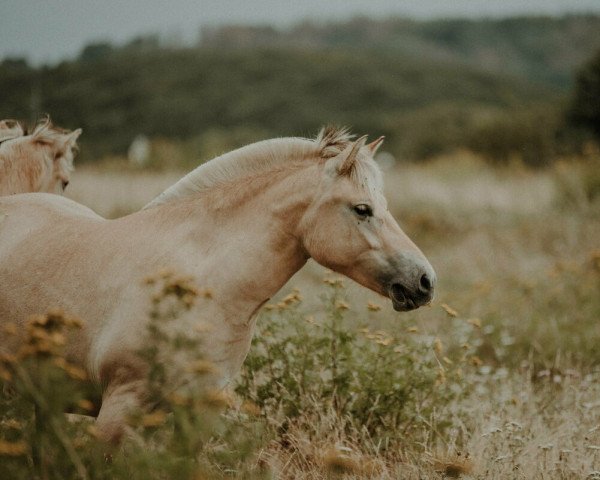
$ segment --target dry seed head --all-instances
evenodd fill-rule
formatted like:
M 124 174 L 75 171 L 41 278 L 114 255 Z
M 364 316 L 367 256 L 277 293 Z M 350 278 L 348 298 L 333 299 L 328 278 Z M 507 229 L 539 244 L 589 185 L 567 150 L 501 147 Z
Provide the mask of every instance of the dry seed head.
M 95 410 L 95 405 L 90 400 L 84 399 L 82 399 L 77 402 L 78 407 L 82 409 L 87 411 L 91 411 Z
M 483 365 L 483 361 L 477 356 L 472 356 L 471 358 L 470 356 L 469 363 L 472 365 L 477 367 Z
M 367 309 L 370 311 L 376 312 L 381 310 L 381 306 L 372 302 L 369 301 L 367 304 Z
M 27 338 L 19 352 L 19 356 L 40 355 L 59 356 L 62 348 L 67 341 L 63 333 L 64 327 L 81 327 L 81 322 L 66 316 L 60 311 L 54 310 L 45 315 L 34 315 L 29 318 L 26 326 Z
M 339 310 L 348 310 L 349 308 L 349 306 L 347 302 L 340 300 L 336 302 L 336 308 Z
M 335 278 L 326 277 L 328 278 L 324 278 L 323 282 L 328 285 L 334 288 L 341 288 L 344 286 L 343 281 L 341 278 L 333 277 Z
M 477 328 L 481 328 L 481 320 L 478 318 L 470 318 L 472 319 L 468 319 L 467 322 L 468 323 L 476 327 Z
M 445 370 L 441 365 L 438 369 L 438 372 L 435 384 L 438 386 L 445 384 L 447 380 Z
M 11 442 L 0 439 L 0 456 L 18 456 L 25 455 L 29 449 L 27 444 L 23 441 Z
M 286 305 L 292 305 L 292 304 L 300 302 L 302 299 L 297 289 L 294 289 L 294 291 L 283 298 L 281 303 L 285 304 Z
M 66 361 L 64 357 L 57 357 L 52 360 L 53 364 L 62 369 L 72 378 L 76 380 L 87 380 L 87 373 L 81 368 Z
M 242 412 L 243 412 L 251 416 L 259 416 L 261 415 L 261 411 L 260 407 L 256 404 L 250 401 L 244 401 L 241 407 Z
M 188 371 L 202 375 L 205 375 L 218 373 L 218 370 L 214 363 L 201 359 L 197 359 L 188 367 Z
M 8 382 L 12 381 L 12 374 L 10 370 L 1 364 L 0 365 L 0 379 L 6 382 Z
M 167 416 L 166 412 L 160 410 L 147 414 L 143 415 L 141 421 L 141 425 L 145 427 L 156 427 L 164 424 L 166 420 Z
M 360 467 L 356 460 L 338 449 L 333 448 L 327 451 L 323 458 L 323 464 L 325 469 L 332 474 L 358 474 L 360 471 Z
M 456 317 L 458 316 L 458 312 L 447 304 L 445 303 L 444 303 L 440 305 L 443 310 L 451 317 Z
M 434 350 L 437 355 L 441 355 L 443 352 L 443 345 L 440 339 L 436 337 L 436 338 L 433 343 Z
M 1 422 L 0 421 L 0 426 L 1 426 L 8 429 L 21 430 L 23 429 L 23 424 L 20 422 L 14 419 L 8 419 Z
M 463 456 L 459 454 L 445 458 L 438 458 L 435 460 L 434 467 L 436 471 L 441 472 L 444 476 L 452 478 L 458 478 L 462 475 L 470 475 L 473 471 L 473 465 L 468 456 Z
M 207 406 L 212 408 L 223 409 L 221 408 L 231 407 L 233 403 L 233 399 L 228 395 L 221 391 L 217 390 L 212 390 L 207 392 L 203 399 L 203 403 Z
M 157 278 L 166 279 L 167 279 L 171 278 L 174 274 L 174 273 L 171 269 L 167 268 L 162 268 L 157 274 Z

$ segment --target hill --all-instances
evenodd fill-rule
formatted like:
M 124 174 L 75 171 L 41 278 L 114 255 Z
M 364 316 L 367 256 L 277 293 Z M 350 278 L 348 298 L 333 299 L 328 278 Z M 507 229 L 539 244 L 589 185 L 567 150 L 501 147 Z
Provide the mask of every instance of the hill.
M 348 22 L 332 24 L 319 24 L 306 22 L 285 30 L 278 30 L 268 26 L 229 26 L 214 28 L 203 28 L 201 46 L 238 48 L 261 47 L 276 45 L 292 47 L 315 48 L 333 47 L 342 48 L 368 48 L 386 51 L 394 51 L 438 62 L 465 64 L 492 73 L 520 76 L 529 80 L 565 88 L 571 85 L 573 71 L 600 49 L 600 15 L 570 15 L 561 17 L 513 17 L 501 19 L 450 19 L 426 21 L 417 21 L 401 18 L 381 20 L 358 17 Z
M 246 142 L 281 135 L 313 135 L 323 123 L 351 124 L 357 132 L 387 135 L 387 148 L 397 155 L 416 158 L 426 157 L 464 145 L 488 145 L 490 130 L 494 136 L 498 122 L 516 124 L 503 132 L 505 138 L 531 143 L 523 129 L 537 128 L 543 121 L 554 118 L 568 87 L 569 70 L 600 41 L 592 27 L 600 28 L 600 16 L 582 16 L 558 18 L 519 18 L 500 20 L 452 20 L 421 22 L 400 19 L 380 20 L 356 19 L 348 23 L 333 25 L 302 24 L 285 31 L 264 27 L 226 27 L 204 31 L 200 48 L 167 48 L 155 37 L 136 38 L 126 45 L 96 44 L 86 46 L 79 58 L 50 67 L 32 68 L 23 60 L 7 59 L 0 65 L 0 111 L 3 118 L 32 118 L 48 111 L 59 125 L 84 128 L 82 160 L 124 152 L 139 133 L 185 143 L 191 157 L 203 159 Z

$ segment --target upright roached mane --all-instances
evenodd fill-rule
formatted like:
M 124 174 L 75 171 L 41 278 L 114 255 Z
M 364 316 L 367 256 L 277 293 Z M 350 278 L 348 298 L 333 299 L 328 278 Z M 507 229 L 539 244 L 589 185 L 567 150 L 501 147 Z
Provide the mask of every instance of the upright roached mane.
M 300 162 L 310 160 L 316 161 L 329 159 L 339 154 L 352 143 L 354 136 L 350 134 L 348 129 L 330 126 L 322 129 L 315 140 L 300 138 L 284 138 L 261 141 L 219 156 L 199 166 L 166 190 L 143 208 L 149 208 L 187 196 L 212 187 L 232 182 L 239 179 L 275 170 L 278 166 L 285 167 L 296 161 Z
M 6 120 L 0 121 L 0 195 L 6 195 L 31 192 L 62 193 L 69 182 L 71 173 L 73 169 L 73 160 L 77 150 L 76 141 L 81 132 L 80 128 L 72 132 L 54 126 L 48 117 L 35 126 L 30 134 L 22 124 L 13 120 Z
M 20 335 L 0 335 L 0 354 L 17 351 L 28 317 L 58 307 L 86 322 L 65 347 L 69 360 L 85 369 L 92 380 L 103 387 L 102 405 L 96 422 L 101 438 L 116 442 L 123 436 L 132 407 L 147 408 L 147 365 L 137 352 L 147 347 L 150 300 L 144 279 L 165 268 L 195 279 L 198 286 L 211 288 L 213 298 L 198 311 L 185 312 L 170 327 L 200 339 L 205 357 L 215 365 L 214 382 L 222 386 L 237 374 L 249 350 L 258 311 L 310 258 L 390 299 L 396 311 L 409 311 L 432 301 L 436 274 L 418 247 L 404 234 L 386 207 L 380 174 L 373 157 L 382 139 L 366 144 L 365 136 L 354 141 L 344 129 L 324 129 L 315 140 L 292 138 L 268 140 L 228 153 L 196 169 L 142 210 L 115 220 L 106 220 L 85 207 L 61 196 L 35 193 L 0 197 L 0 287 L 0 310 L 0 331 L 7 322 L 16 323 Z M 193 373 L 174 357 L 165 363 L 164 391 L 175 391 Z M 199 319 L 208 324 L 198 329 Z

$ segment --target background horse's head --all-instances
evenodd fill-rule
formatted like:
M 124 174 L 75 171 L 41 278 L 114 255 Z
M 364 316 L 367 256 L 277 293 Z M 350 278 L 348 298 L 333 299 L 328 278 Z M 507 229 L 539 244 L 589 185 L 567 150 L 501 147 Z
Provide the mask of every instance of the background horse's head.
M 73 169 L 73 162 L 77 149 L 76 141 L 81 133 L 81 128 L 71 132 L 53 126 L 48 118 L 35 127 L 32 133 L 28 135 L 19 123 L 11 121 L 0 121 L 0 141 L 4 140 L 0 145 L 0 165 L 3 170 L 0 182 L 0 194 L 12 193 L 41 192 L 62 194 L 69 182 L 71 173 Z
M 395 309 L 399 311 L 411 310 L 430 302 L 433 296 L 436 279 L 435 272 L 423 254 L 401 229 L 389 211 L 383 193 L 382 175 L 373 157 L 382 142 L 382 137 L 367 145 L 365 136 L 352 143 L 344 131 L 325 130 L 318 139 L 323 145 L 322 156 L 327 157 L 323 165 L 323 174 L 315 199 L 304 215 L 301 225 L 302 237 L 305 249 L 319 263 L 351 278 L 374 291 L 391 298 Z

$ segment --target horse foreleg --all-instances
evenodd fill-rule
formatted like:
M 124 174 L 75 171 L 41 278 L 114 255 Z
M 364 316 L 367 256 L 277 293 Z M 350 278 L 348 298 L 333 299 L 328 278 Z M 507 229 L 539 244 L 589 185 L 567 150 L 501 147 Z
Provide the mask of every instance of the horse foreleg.
M 128 427 L 129 421 L 129 416 L 137 410 L 143 408 L 147 393 L 147 364 L 135 354 L 122 353 L 117 355 L 113 355 L 103 363 L 100 369 L 100 381 L 105 387 L 103 391 L 101 407 L 96 420 L 96 427 L 99 438 L 115 445 L 119 444 Z
M 96 421 L 96 427 L 99 438 L 110 443 L 115 445 L 120 443 L 128 427 L 130 415 L 142 407 L 144 402 L 146 382 L 144 378 L 129 383 L 110 386 L 106 391 L 102 401 L 102 405 Z

